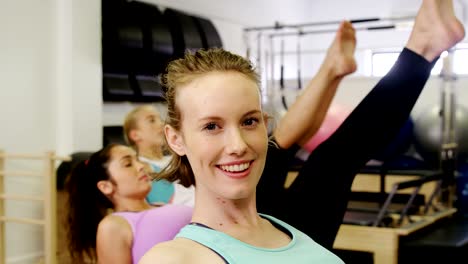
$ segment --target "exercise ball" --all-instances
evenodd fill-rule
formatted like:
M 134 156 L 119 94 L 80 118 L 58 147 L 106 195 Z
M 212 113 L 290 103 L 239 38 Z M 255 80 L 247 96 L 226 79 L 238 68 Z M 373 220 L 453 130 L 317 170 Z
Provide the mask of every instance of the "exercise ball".
M 351 112 L 351 110 L 343 106 L 335 104 L 332 104 L 327 112 L 327 113 L 320 128 L 318 130 L 304 146 L 303 148 L 309 153 L 310 153 L 320 144 L 331 136 L 344 121 Z
M 428 164 L 432 167 L 438 167 L 440 163 L 440 154 L 442 147 L 442 118 L 443 118 L 440 106 L 436 105 L 437 106 L 432 106 L 426 110 L 414 120 L 414 143 L 415 149 Z M 458 159 L 466 159 L 468 152 L 468 110 L 465 106 L 457 105 L 455 112 L 455 141 L 458 145 L 456 150 Z
M 398 133 L 388 145 L 378 153 L 377 153 L 373 159 L 383 161 L 387 161 L 392 160 L 403 154 L 408 151 L 413 141 L 413 137 L 414 121 L 410 116 Z

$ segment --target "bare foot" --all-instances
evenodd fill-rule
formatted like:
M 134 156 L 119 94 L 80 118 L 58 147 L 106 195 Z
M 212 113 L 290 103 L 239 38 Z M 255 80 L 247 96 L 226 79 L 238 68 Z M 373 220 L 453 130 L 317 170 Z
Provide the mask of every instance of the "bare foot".
M 406 47 L 426 58 L 430 63 L 444 51 L 449 49 L 464 38 L 465 32 L 463 25 L 457 18 L 454 13 L 452 0 L 424 0 L 415 19 L 415 23 Z
M 327 69 L 331 71 L 332 77 L 337 78 L 343 77 L 356 71 L 357 65 L 354 56 L 355 49 L 356 45 L 356 41 L 355 30 L 352 25 L 349 21 L 342 21 L 338 29 L 332 44 L 328 50 L 325 59 L 323 66 Z

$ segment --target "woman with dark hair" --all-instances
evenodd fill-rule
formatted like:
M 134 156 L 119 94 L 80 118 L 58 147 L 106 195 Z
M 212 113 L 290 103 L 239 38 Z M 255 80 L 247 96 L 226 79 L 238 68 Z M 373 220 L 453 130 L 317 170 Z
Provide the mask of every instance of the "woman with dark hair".
M 173 239 L 180 229 L 190 222 L 193 208 L 181 205 L 168 205 L 157 207 L 150 205 L 145 199 L 151 188 L 151 179 L 145 170 L 146 166 L 137 159 L 135 151 L 125 145 L 111 144 L 92 154 L 88 160 L 79 163 L 73 168 L 66 185 L 68 193 L 68 214 L 67 218 L 68 244 L 73 261 L 77 263 L 84 263 L 88 261 L 104 263 L 137 263 L 143 254 L 157 243 Z

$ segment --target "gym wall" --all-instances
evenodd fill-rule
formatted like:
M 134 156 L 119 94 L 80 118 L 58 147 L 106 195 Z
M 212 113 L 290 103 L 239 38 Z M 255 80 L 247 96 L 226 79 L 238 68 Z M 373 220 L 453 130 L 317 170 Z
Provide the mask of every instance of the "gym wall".
M 159 76 L 165 69 L 166 65 L 169 61 L 183 56 L 186 51 L 195 51 L 202 48 L 223 47 L 220 36 L 216 28 L 210 20 L 202 17 L 192 15 L 170 8 L 161 10 L 158 6 L 135 1 L 113 0 L 102 0 L 102 57 L 103 79 L 103 102 L 110 102 L 122 101 L 131 102 L 157 102 L 163 100 L 163 92 L 158 80 Z

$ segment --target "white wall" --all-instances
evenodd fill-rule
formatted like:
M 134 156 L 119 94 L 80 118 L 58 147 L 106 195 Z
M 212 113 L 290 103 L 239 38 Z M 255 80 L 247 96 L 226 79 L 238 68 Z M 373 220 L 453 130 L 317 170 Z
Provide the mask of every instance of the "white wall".
M 13 153 L 37 153 L 52 150 L 60 154 L 68 154 L 81 150 L 93 150 L 101 146 L 102 138 L 102 119 L 100 37 L 100 2 L 93 0 L 47 0 L 42 1 L 26 0 L 2 0 L 0 11 L 0 34 L 2 38 L 0 45 L 0 118 L 2 126 L 2 133 L 0 139 L 0 148 Z M 43 244 L 40 240 L 42 233 L 40 229 L 19 224 L 7 224 L 7 251 L 8 263 L 34 263 L 32 258 L 41 253 Z M 42 192 L 42 181 L 37 178 L 7 178 L 4 192 L 31 194 Z M 41 208 L 38 204 L 7 202 L 6 206 L 7 214 L 17 216 L 42 217 Z M 7 165 L 10 170 L 39 169 L 38 164 L 16 162 Z
M 2 108 L 0 112 L 0 118 L 2 125 L 2 136 L 0 140 L 0 147 L 8 151 L 30 152 L 43 151 L 55 148 L 55 143 L 54 100 L 52 102 L 54 77 L 51 69 L 53 65 L 52 55 L 53 35 L 52 31 L 54 14 L 52 2 L 12 1 L 3 1 L 0 10 L 0 30 L 2 37 L 2 41 L 0 45 L 0 76 L 1 88 L 0 104 Z M 6 224 L 7 241 L 7 255 L 9 259 L 21 256 L 24 252 L 33 253 L 41 251 L 40 235 L 30 236 L 30 234 L 38 234 L 38 228 L 16 224 Z M 33 193 L 38 191 L 40 182 L 36 179 L 8 179 L 5 185 L 5 192 L 21 193 L 24 189 L 25 193 Z M 7 215 L 36 217 L 40 216 L 37 206 L 23 203 L 12 202 L 6 204 L 6 211 Z M 16 163 L 15 166 L 22 168 L 29 167 L 23 163 Z
M 2 38 L 0 45 L 0 55 L 1 59 L 0 70 L 2 86 L 0 100 L 1 108 L 0 115 L 4 129 L 0 141 L 1 148 L 10 151 L 20 151 L 33 152 L 59 149 L 61 154 L 80 149 L 94 149 L 100 146 L 101 140 L 100 129 L 101 117 L 100 113 L 102 105 L 101 92 L 100 23 L 100 4 L 93 0 L 80 1 L 62 0 L 37 1 L 25 0 L 2 0 L 2 7 L 0 11 L 0 27 Z
M 54 115 L 54 105 L 50 99 L 53 95 L 51 87 L 53 86 L 53 74 L 50 70 L 54 63 L 51 59 L 53 52 L 51 48 L 53 43 L 52 39 L 53 13 L 51 1 L 45 3 L 25 1 L 2 1 L 2 7 L 0 11 L 0 27 L 2 38 L 0 53 L 1 62 L 0 67 L 0 77 L 2 85 L 0 103 L 2 110 L 0 114 L 2 122 L 2 128 L 1 147 L 7 150 L 14 149 L 19 151 L 44 150 L 53 145 L 55 132 L 53 119 Z

